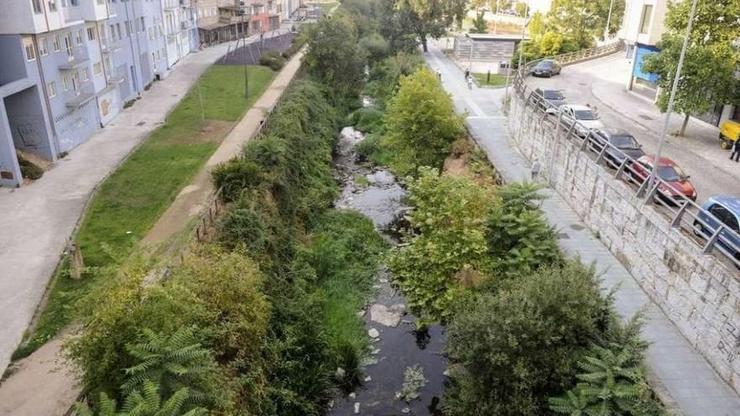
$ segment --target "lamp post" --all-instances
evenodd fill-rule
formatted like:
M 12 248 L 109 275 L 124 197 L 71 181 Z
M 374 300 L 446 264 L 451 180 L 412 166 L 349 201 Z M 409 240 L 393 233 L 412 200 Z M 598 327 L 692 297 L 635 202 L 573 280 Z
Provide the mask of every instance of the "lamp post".
M 673 80 L 666 113 L 660 136 L 657 150 L 653 164 L 653 168 L 651 169 L 647 184 L 647 198 L 652 197 L 650 190 L 652 189 L 655 178 L 655 172 L 659 165 L 666 134 L 669 126 L 670 117 L 674 107 L 676 94 L 681 73 L 692 28 L 698 0 L 693 0 L 688 20 L 685 38 L 684 38 L 675 75 Z
M 240 12 L 242 15 L 242 31 L 243 49 L 244 71 L 244 83 L 245 99 L 248 99 L 248 76 L 247 53 L 247 39 L 246 34 L 247 30 L 246 19 L 246 14 L 245 7 L 243 1 L 240 4 Z
M 604 33 L 604 41 L 606 42 L 607 39 L 609 35 L 609 29 L 612 12 L 614 1 L 615 0 L 611 0 L 609 8 L 607 20 Z
M 519 61 L 518 65 L 517 70 L 521 69 L 523 54 L 523 45 L 525 33 L 525 30 L 530 20 L 527 18 L 528 14 L 528 3 L 525 3 L 525 9 L 524 16 L 525 20 L 522 28 L 521 39 L 518 47 L 519 49 Z M 509 83 L 509 79 L 511 75 L 511 63 L 509 63 L 507 72 L 505 80 L 505 93 L 504 98 L 508 97 Z

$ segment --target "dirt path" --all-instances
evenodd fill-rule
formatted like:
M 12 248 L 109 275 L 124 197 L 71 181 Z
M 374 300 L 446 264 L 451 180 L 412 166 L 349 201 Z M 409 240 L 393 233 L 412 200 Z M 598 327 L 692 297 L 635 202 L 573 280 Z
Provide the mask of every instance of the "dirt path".
M 211 170 L 220 163 L 227 161 L 239 154 L 244 144 L 255 136 L 267 115 L 274 107 L 300 68 L 303 53 L 299 52 L 290 60 L 272 82 L 263 94 L 247 112 L 241 120 L 226 137 L 220 146 L 193 179 L 191 183 L 184 188 L 142 241 L 150 247 L 156 247 L 167 243 L 177 234 L 187 229 L 189 225 L 206 210 L 213 196 L 214 190 L 210 175 Z

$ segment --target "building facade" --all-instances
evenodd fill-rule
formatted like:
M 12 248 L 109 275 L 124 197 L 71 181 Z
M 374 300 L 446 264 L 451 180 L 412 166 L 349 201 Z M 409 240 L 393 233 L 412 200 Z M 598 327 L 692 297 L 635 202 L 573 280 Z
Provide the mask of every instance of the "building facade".
M 201 41 L 207 44 L 212 44 L 235 40 L 247 36 L 279 29 L 281 20 L 285 20 L 291 17 L 300 6 L 300 0 L 195 0 L 195 8 L 197 15 L 197 25 Z
M 16 149 L 33 153 L 51 161 L 76 147 L 113 119 L 128 102 L 136 98 L 156 79 L 163 78 L 172 66 L 198 44 L 194 12 L 189 0 L 5 0 L 0 20 L 0 97 L 0 185 L 17 186 L 22 183 Z
M 665 30 L 665 20 L 670 0 L 627 0 L 623 24 L 620 34 L 626 45 L 626 57 L 632 60 L 632 67 L 627 84 L 627 89 L 632 91 L 636 90 L 652 99 L 657 101 L 658 89 L 658 75 L 641 70 L 645 55 L 659 51 L 658 44 Z M 707 112 L 703 114 L 694 114 L 695 118 L 718 127 L 724 120 L 739 116 L 736 106 L 717 103 Z

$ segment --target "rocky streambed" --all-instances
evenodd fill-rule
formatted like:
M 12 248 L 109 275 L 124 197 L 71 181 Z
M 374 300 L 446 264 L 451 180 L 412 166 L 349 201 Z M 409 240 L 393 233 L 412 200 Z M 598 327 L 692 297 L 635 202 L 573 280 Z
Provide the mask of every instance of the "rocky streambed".
M 440 401 L 444 389 L 446 361 L 442 353 L 444 342 L 444 328 L 439 325 L 428 326 L 424 331 L 416 331 L 416 317 L 407 310 L 405 297 L 391 284 L 391 277 L 385 267 L 381 267 L 376 277 L 374 298 L 359 314 L 364 318 L 371 346 L 363 360 L 364 381 L 354 392 L 338 397 L 333 401 L 329 415 L 341 416 L 355 414 L 384 416 L 409 414 L 414 415 L 442 415 Z M 335 160 L 337 175 L 343 186 L 341 195 L 334 205 L 339 209 L 353 209 L 369 217 L 381 233 L 394 244 L 398 243 L 396 225 L 406 210 L 403 201 L 406 192 L 397 182 L 393 174 L 387 170 L 369 168 L 358 163 L 355 146 L 364 139 L 364 135 L 349 126 L 342 130 Z

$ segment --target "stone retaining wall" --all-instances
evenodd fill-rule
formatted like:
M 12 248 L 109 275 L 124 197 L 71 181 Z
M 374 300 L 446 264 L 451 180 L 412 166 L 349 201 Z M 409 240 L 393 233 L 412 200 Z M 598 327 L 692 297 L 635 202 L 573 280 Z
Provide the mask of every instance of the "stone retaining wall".
M 654 302 L 659 305 L 685 336 L 736 391 L 740 392 L 740 274 L 734 266 L 728 265 L 719 257 L 702 253 L 702 249 L 683 231 L 671 227 L 670 220 L 653 206 L 636 197 L 633 189 L 623 181 L 614 179 L 614 171 L 600 166 L 581 150 L 579 142 L 570 142 L 563 131 L 540 121 L 541 113 L 533 114 L 531 108 L 523 107 L 521 98 L 513 94 L 508 122 L 512 137 L 520 152 L 531 161 L 537 157 L 542 165 L 542 175 L 550 184 L 573 208 L 583 221 L 624 265 Z

